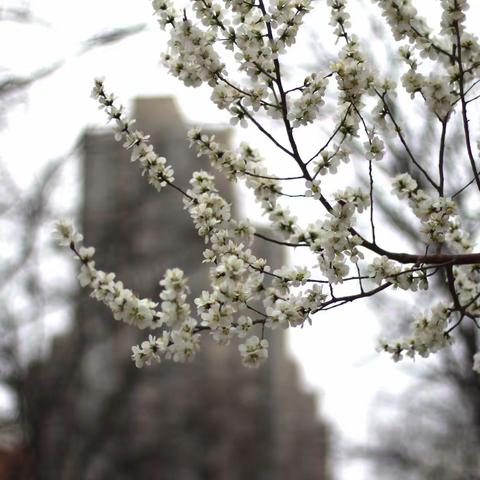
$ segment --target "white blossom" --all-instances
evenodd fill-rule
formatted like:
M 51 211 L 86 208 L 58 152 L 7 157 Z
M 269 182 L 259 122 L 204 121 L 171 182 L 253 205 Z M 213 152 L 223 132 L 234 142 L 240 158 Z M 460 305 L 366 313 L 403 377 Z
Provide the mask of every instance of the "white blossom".
M 253 336 L 249 338 L 248 337 L 247 341 L 239 346 L 239 349 L 243 364 L 250 368 L 255 368 L 259 366 L 264 361 L 268 358 L 268 350 L 269 342 L 265 339 L 260 340 L 257 336 Z

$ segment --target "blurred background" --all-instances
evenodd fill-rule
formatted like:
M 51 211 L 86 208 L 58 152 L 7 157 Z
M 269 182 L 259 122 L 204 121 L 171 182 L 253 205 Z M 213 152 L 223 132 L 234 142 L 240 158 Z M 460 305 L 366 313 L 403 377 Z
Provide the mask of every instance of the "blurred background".
M 167 40 L 155 23 L 149 2 L 116 0 L 69 2 L 54 0 L 0 1 L 0 184 L 0 479 L 104 479 L 108 478 L 209 479 L 446 479 L 480 479 L 478 452 L 480 437 L 480 383 L 471 368 L 471 356 L 479 349 L 477 332 L 468 327 L 460 328 L 456 346 L 429 361 L 399 365 L 374 352 L 376 338 L 385 330 L 391 337 L 406 331 L 414 306 L 388 295 L 367 304 L 347 306 L 315 321 L 313 326 L 274 336 L 270 362 L 257 371 L 243 369 L 234 346 L 221 349 L 208 342 L 195 364 L 183 366 L 164 364 L 138 372 L 129 358 L 130 346 L 140 340 L 138 333 L 113 321 L 109 314 L 76 287 L 76 264 L 51 244 L 52 222 L 61 217 L 75 217 L 89 244 L 96 246 L 100 268 L 114 271 L 130 288 L 154 299 L 158 293 L 157 283 L 166 267 L 181 266 L 191 279 L 193 294 L 200 292 L 206 271 L 199 266 L 202 246 L 174 191 L 157 194 L 148 187 L 115 141 L 90 95 L 93 77 L 104 74 L 111 89 L 125 102 L 142 129 L 151 134 L 156 150 L 173 162 L 180 183 L 186 183 L 191 170 L 208 166 L 187 147 L 186 130 L 192 124 L 204 126 L 224 142 L 234 145 L 245 139 L 269 156 L 275 155 L 252 129 L 236 131 L 227 126 L 228 118 L 209 104 L 209 89 L 186 89 L 166 75 L 158 60 Z M 395 45 L 371 2 L 352 2 L 353 26 L 382 70 L 397 74 Z M 335 52 L 325 5 L 310 17 L 297 47 L 303 51 L 298 70 L 324 69 Z M 378 199 L 383 225 L 401 226 L 413 252 L 421 242 L 407 218 L 386 199 Z M 421 143 L 425 158 L 435 154 L 438 126 L 415 114 L 407 132 Z M 237 213 L 263 222 L 244 190 L 224 186 L 226 197 L 241 199 Z M 259 245 L 259 252 L 277 266 L 285 262 L 310 262 L 280 249 Z M 409 171 L 408 160 L 392 139 L 390 146 L 392 172 Z M 438 1 L 415 2 L 433 25 L 439 25 Z M 449 141 L 454 152 L 458 125 L 453 121 Z M 479 7 L 474 5 L 469 20 L 474 26 Z

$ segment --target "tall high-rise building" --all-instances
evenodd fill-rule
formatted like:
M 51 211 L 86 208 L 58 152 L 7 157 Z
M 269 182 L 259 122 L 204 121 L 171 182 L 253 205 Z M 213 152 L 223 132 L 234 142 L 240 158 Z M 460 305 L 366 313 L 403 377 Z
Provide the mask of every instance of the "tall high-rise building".
M 79 299 L 73 331 L 56 342 L 49 359 L 31 371 L 44 390 L 31 392 L 31 409 L 40 416 L 42 409 L 47 412 L 32 432 L 36 437 L 39 478 L 51 480 L 147 479 L 170 480 L 329 480 L 329 431 L 317 413 L 315 398 L 300 388 L 294 363 L 286 355 L 283 331 L 271 336 L 270 358 L 261 368 L 253 370 L 242 367 L 236 346 L 220 347 L 208 339 L 202 343 L 202 350 L 193 363 L 182 365 L 167 362 L 139 370 L 130 361 L 130 348 L 148 334 L 114 321 L 106 308 L 82 294 Z M 110 130 L 87 132 L 84 137 L 84 177 L 83 230 L 87 245 L 95 245 L 97 267 L 106 271 L 115 271 L 118 279 L 141 296 L 155 299 L 159 292 L 158 282 L 167 268 L 181 267 L 189 278 L 193 296 L 206 287 L 207 266 L 201 264 L 203 242 L 194 229 L 177 191 L 167 188 L 159 194 L 139 174 L 138 166 L 129 162 L 129 154 L 117 144 Z M 135 102 L 135 115 L 139 128 L 150 134 L 155 150 L 174 166 L 176 182 L 185 187 L 193 170 L 207 167 L 204 159 L 197 158 L 186 142 L 186 125 L 171 98 L 141 98 Z M 267 257 L 273 266 L 283 263 L 283 250 L 267 243 L 256 247 L 256 255 Z M 229 143 L 230 130 L 218 129 L 214 132 L 221 143 Z M 225 182 L 219 186 L 228 199 L 234 195 Z M 48 372 L 51 362 L 61 366 L 55 374 Z

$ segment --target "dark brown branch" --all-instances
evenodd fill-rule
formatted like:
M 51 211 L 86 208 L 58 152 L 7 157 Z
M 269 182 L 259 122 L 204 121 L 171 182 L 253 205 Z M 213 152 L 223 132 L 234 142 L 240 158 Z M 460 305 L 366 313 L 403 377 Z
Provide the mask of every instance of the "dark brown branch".
M 387 251 L 378 246 L 366 240 L 363 240 L 363 246 L 373 252 L 387 257 L 400 263 L 409 264 L 408 263 L 430 265 L 463 265 L 480 264 L 480 253 L 456 254 L 435 254 L 431 255 L 400 253 Z
M 275 239 L 268 237 L 257 232 L 254 235 L 257 237 L 275 244 L 291 247 L 307 247 L 308 245 L 309 244 L 303 243 L 292 243 Z
M 240 102 L 237 105 L 255 126 L 280 149 L 291 157 L 295 158 L 294 154 L 278 142 L 273 136 L 273 135 L 264 128 L 248 111 Z
M 357 294 L 341 297 L 335 297 L 328 301 L 323 303 L 321 306 L 311 312 L 312 313 L 316 313 L 320 311 L 327 310 L 336 306 L 343 305 L 361 298 L 366 298 L 374 295 L 393 285 L 389 282 L 387 282 L 371 290 Z
M 442 129 L 440 142 L 439 155 L 439 164 L 438 162 L 439 168 L 439 195 L 443 197 L 444 191 L 444 186 L 445 182 L 444 173 L 444 166 L 445 146 L 446 134 L 448 121 L 448 117 L 442 120 Z
M 459 70 L 459 77 L 458 81 L 460 92 L 460 97 L 462 108 L 462 117 L 464 129 L 466 147 L 473 174 L 474 174 L 474 179 L 478 189 L 480 192 L 480 179 L 474 157 L 471 145 L 469 123 L 467 111 L 467 105 L 465 97 L 464 72 L 462 60 L 462 55 L 460 31 L 458 24 L 458 20 L 454 23 L 458 50 L 457 62 Z
M 412 162 L 421 172 L 425 177 L 430 184 L 439 192 L 439 187 L 433 180 L 428 173 L 420 164 L 416 159 L 411 150 L 405 138 L 402 133 L 401 128 L 396 121 L 394 116 L 388 104 L 385 99 L 385 94 L 381 94 L 377 90 L 376 93 L 382 101 L 385 111 L 392 122 L 394 126 L 399 139 Z

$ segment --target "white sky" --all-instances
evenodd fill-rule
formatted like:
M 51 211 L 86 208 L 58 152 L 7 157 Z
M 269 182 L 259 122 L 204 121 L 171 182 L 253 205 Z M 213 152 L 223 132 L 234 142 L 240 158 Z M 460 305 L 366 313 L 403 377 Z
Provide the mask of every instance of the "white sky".
M 86 125 L 103 125 L 106 119 L 89 97 L 93 76 L 104 75 L 110 88 L 125 102 L 138 95 L 175 95 L 186 117 L 193 122 L 228 122 L 227 118 L 210 104 L 208 89 L 186 89 L 165 73 L 159 65 L 159 57 L 165 41 L 153 21 L 149 1 L 114 0 L 71 2 L 63 0 L 31 0 L 31 5 L 38 10 L 38 15 L 50 23 L 50 27 L 28 27 L 15 24 L 0 24 L 0 43 L 11 47 L 3 50 L 3 59 L 14 71 L 27 73 L 31 68 L 49 64 L 52 59 L 67 57 L 78 50 L 79 42 L 102 30 L 149 21 L 153 27 L 147 32 L 113 47 L 104 47 L 70 61 L 59 72 L 34 86 L 30 92 L 28 103 L 14 110 L 9 118 L 9 126 L 0 136 L 2 148 L 0 154 L 8 163 L 15 176 L 25 185 L 30 183 L 47 159 L 65 152 Z M 379 391 L 400 392 L 406 384 L 406 376 L 400 367 L 373 350 L 379 331 L 378 321 L 365 302 L 353 304 L 316 319 L 312 327 L 292 331 L 289 337 L 291 348 L 301 365 L 303 378 L 309 388 L 321 393 L 321 412 L 327 415 L 334 428 L 348 440 L 362 443 L 368 436 L 368 418 L 374 397 Z M 369 477 L 362 466 L 338 468 L 338 480 L 362 480 Z M 238 140 L 249 139 L 258 144 L 257 135 L 249 129 L 238 133 Z M 437 0 L 415 2 L 427 12 Z M 362 23 L 367 19 L 359 1 L 357 5 L 356 14 Z

